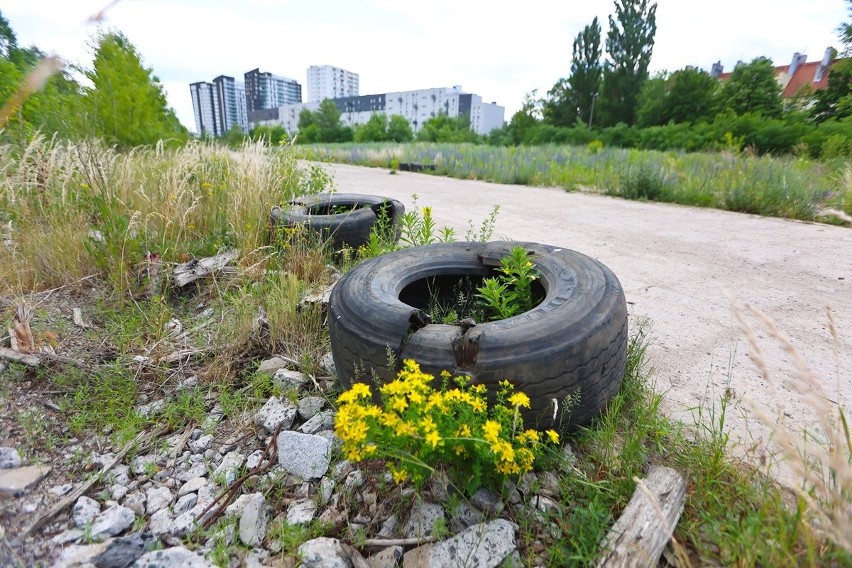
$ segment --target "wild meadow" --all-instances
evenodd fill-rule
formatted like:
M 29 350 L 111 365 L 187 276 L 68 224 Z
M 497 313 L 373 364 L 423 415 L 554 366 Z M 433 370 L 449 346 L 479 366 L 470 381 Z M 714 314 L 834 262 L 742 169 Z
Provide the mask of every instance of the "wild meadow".
M 3 426 L 27 458 L 60 464 L 70 480 L 90 477 L 95 446 L 121 448 L 146 431 L 174 437 L 200 429 L 219 440 L 255 440 L 252 418 L 270 396 L 299 401 L 300 395 L 257 369 L 261 361 L 278 354 L 308 376 L 307 388 L 329 408 L 339 410 L 347 399 L 320 362 L 330 347 L 322 308 L 302 305 L 302 299 L 362 259 L 394 247 L 376 241 L 361 251 L 337 253 L 302 230 L 280 231 L 269 225 L 269 209 L 297 195 L 334 189 L 333 180 L 319 167 L 299 162 L 298 148 L 247 144 L 236 152 L 209 143 L 120 151 L 91 142 L 66 142 L 37 138 L 27 145 L 0 147 L 0 311 L 5 329 L 12 326 L 19 306 L 29 306 L 35 345 L 52 349 L 38 368 L 10 362 L 0 376 Z M 570 446 L 543 449 L 529 465 L 537 476 L 533 491 L 545 485 L 558 506 L 544 511 L 517 505 L 501 513 L 519 526 L 518 547 L 520 565 L 590 565 L 601 555 L 600 543 L 651 464 L 665 464 L 683 473 L 688 483 L 683 515 L 675 531 L 669 558 L 680 565 L 805 566 L 847 565 L 851 562 L 852 446 L 844 410 L 821 400 L 822 432 L 805 434 L 767 414 L 767 421 L 782 428 L 785 456 L 803 475 L 797 492 L 777 485 L 768 470 L 730 458 L 731 441 L 724 425 L 728 400 L 693 424 L 678 423 L 661 414 L 642 328 L 633 332 L 623 388 L 595 423 L 558 441 Z M 755 211 L 804 218 L 822 206 L 849 207 L 849 189 L 826 166 L 802 160 L 628 152 L 583 148 L 498 149 L 470 146 L 415 146 L 312 148 L 312 157 L 386 167 L 405 161 L 437 164 L 437 173 L 481 179 L 578 187 L 620 187 L 627 167 L 646 168 L 663 179 L 665 195 L 705 196 L 706 204 L 731 203 L 739 190 L 751 195 L 759 186 L 775 198 Z M 344 516 L 325 516 L 306 525 L 288 524 L 280 515 L 305 487 L 273 474 L 246 483 L 265 495 L 273 513 L 264 545 L 274 558 L 294 558 L 299 544 L 317 536 L 334 536 L 357 548 L 379 531 L 381 520 L 357 524 L 351 519 L 367 510 L 354 493 L 341 488 Z M 227 517 L 180 540 L 222 567 L 251 548 L 220 536 L 235 520 Z M 403 475 L 383 478 L 383 464 L 368 462 L 362 472 L 369 485 L 381 488 L 379 510 L 404 516 L 417 498 Z M 182 289 L 169 278 L 177 264 L 225 251 L 238 250 L 234 261 L 219 273 Z M 423 233 L 421 242 L 448 236 L 412 211 L 408 234 Z M 446 452 L 431 468 L 451 480 L 465 469 Z M 481 478 L 523 484 L 512 468 L 495 469 Z M 164 401 L 158 411 L 143 410 L 140 401 Z M 70 323 L 72 305 L 82 310 L 83 324 Z M 93 486 L 91 495 L 109 494 L 105 480 Z M 433 527 L 434 538 L 448 537 L 446 524 Z M 460 490 L 449 501 L 457 505 L 469 496 Z M 332 464 L 342 462 L 346 447 L 333 453 Z M 22 566 L 31 563 L 26 549 L 18 549 Z M 153 464 L 143 475 L 155 475 L 165 464 Z M 49 403 L 33 406 L 31 399 L 48 396 Z M 214 413 L 221 425 L 203 426 Z M 483 445 L 483 465 L 494 458 Z M 48 534 L 35 532 L 36 542 L 49 541 Z M 62 457 L 73 443 L 75 460 Z M 225 479 L 216 478 L 219 490 L 227 490 Z
M 718 152 L 666 152 L 606 147 L 593 142 L 585 146 L 558 145 L 503 147 L 468 144 L 340 144 L 307 146 L 307 155 L 313 159 L 392 169 L 405 162 L 435 165 L 432 174 L 510 184 L 561 187 L 568 191 L 589 191 L 635 199 L 643 199 L 810 221 L 837 223 L 837 218 L 824 210 L 833 208 L 852 216 L 852 165 L 842 160 L 818 161 L 803 157 L 752 155 L 732 149 Z

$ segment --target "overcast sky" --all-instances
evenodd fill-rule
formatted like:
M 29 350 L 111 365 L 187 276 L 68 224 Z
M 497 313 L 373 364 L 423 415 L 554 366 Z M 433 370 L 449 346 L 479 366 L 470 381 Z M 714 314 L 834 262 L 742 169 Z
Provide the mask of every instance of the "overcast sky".
M 461 85 L 463 89 L 506 107 L 506 120 L 520 107 L 525 94 L 537 88 L 541 96 L 561 77 L 569 75 L 573 38 L 597 15 L 606 35 L 607 17 L 613 10 L 613 0 L 527 0 L 510 2 L 491 0 L 121 0 L 107 10 L 100 25 L 121 30 L 139 50 L 146 66 L 152 68 L 165 87 L 171 105 L 189 130 L 195 130 L 189 84 L 227 74 L 241 80 L 244 72 L 255 69 L 295 79 L 303 85 L 303 99 L 307 100 L 306 71 L 310 65 L 333 65 L 359 73 L 361 94 Z M 821 59 L 827 46 L 839 47 L 836 26 L 849 19 L 845 0 L 658 0 L 656 40 L 650 70 L 674 70 L 690 65 L 707 69 L 719 59 L 728 71 L 738 61 L 766 55 L 778 65 L 789 64 L 794 52 L 806 53 L 809 61 Z M 91 37 L 98 27 L 86 20 L 109 4 L 111 0 L 0 0 L 0 10 L 10 23 L 22 47 L 32 45 L 86 67 L 91 65 Z

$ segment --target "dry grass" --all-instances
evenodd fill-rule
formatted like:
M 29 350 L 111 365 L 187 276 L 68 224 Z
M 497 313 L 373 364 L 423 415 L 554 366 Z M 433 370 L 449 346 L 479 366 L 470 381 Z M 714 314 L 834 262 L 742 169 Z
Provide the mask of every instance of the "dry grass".
M 826 393 L 821 380 L 813 374 L 799 352 L 768 316 L 751 306 L 736 310 L 736 316 L 753 350 L 750 356 L 768 384 L 776 383 L 770 372 L 748 316 L 756 320 L 761 330 L 777 341 L 793 362 L 796 374 L 787 380 L 792 392 L 802 393 L 802 402 L 811 410 L 816 422 L 815 426 L 805 426 L 787 419 L 780 410 L 774 415 L 752 401 L 752 409 L 761 420 L 772 429 L 784 463 L 801 483 L 790 487 L 804 504 L 816 533 L 828 538 L 848 552 L 852 554 L 852 440 L 847 419 L 848 413 L 839 397 L 836 403 Z M 829 328 L 836 345 L 840 345 L 830 309 L 828 313 Z M 838 392 L 848 378 L 840 368 L 838 379 Z
M 7 245 L 0 246 L 0 293 L 15 294 L 73 282 L 96 268 L 122 291 L 133 289 L 139 265 L 152 253 L 165 262 L 181 262 L 189 258 L 214 254 L 223 247 L 238 247 L 246 256 L 268 244 L 270 207 L 321 184 L 311 183 L 315 172 L 299 169 L 294 151 L 266 152 L 261 144 L 246 144 L 238 153 L 219 146 L 196 143 L 172 151 L 159 147 L 121 153 L 92 141 L 64 142 L 37 137 L 26 148 L 0 147 L 0 219 L 6 228 Z

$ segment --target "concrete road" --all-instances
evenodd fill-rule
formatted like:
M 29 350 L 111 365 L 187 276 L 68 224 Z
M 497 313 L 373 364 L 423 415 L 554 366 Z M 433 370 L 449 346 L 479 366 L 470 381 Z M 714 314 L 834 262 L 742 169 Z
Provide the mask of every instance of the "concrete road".
M 367 193 L 396 198 L 409 208 L 416 193 L 419 206 L 430 205 L 437 223 L 454 228 L 461 239 L 470 219 L 477 228 L 496 203 L 500 206 L 493 238 L 535 241 L 574 249 L 600 260 L 614 271 L 624 287 L 633 330 L 643 321 L 649 322 L 651 340 L 648 350 L 656 389 L 665 393 L 664 412 L 692 424 L 698 405 L 712 406 L 728 388 L 735 407 L 728 420 L 746 450 L 753 445 L 759 453 L 769 432 L 755 423 L 752 405 L 794 424 L 810 423 L 815 414 L 802 397 L 815 389 L 800 381 L 790 357 L 763 327 L 754 330 L 770 379 L 764 378 L 749 357 L 756 353 L 743 334 L 734 313 L 734 303 L 753 306 L 768 315 L 801 353 L 829 399 L 852 409 L 852 229 L 675 205 L 635 202 L 593 194 L 569 193 L 559 189 L 504 185 L 401 172 L 391 176 L 387 170 L 328 164 L 339 192 Z M 831 334 L 827 311 L 831 308 L 838 339 Z M 759 325 L 755 317 L 747 316 L 752 325 Z

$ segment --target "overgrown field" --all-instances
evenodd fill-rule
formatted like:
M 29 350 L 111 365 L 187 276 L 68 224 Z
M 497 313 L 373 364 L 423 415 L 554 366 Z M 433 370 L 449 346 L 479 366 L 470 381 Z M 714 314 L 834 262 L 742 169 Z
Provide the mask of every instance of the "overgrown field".
M 434 174 L 463 179 L 476 179 L 500 183 L 562 187 L 567 190 L 589 190 L 632 199 L 645 199 L 795 219 L 837 222 L 835 217 L 822 214 L 826 208 L 839 209 L 852 216 L 852 166 L 842 160 L 819 162 L 808 158 L 755 156 L 729 151 L 709 153 L 665 152 L 630 149 L 607 148 L 593 142 L 586 146 L 538 146 L 500 147 L 466 144 L 345 144 L 308 146 L 308 155 L 314 159 L 393 169 L 404 163 L 435 164 Z
M 34 345 L 47 348 L 39 367 L 10 364 L 0 374 L 1 437 L 20 449 L 29 461 L 50 463 L 76 485 L 91 474 L 94 448 L 117 450 L 140 433 L 158 431 L 162 440 L 202 426 L 215 407 L 223 420 L 204 431 L 217 441 L 257 439 L 253 416 L 271 395 L 295 401 L 309 393 L 334 410 L 341 391 L 319 361 L 330 350 L 322 308 L 301 301 L 364 258 L 387 251 L 387 242 L 337 255 L 302 230 L 272 230 L 269 209 L 295 195 L 333 189 L 333 181 L 318 167 L 301 167 L 292 147 L 273 150 L 251 144 L 236 152 L 204 144 L 119 153 L 101 146 L 37 140 L 25 148 L 0 147 L 0 321 L 9 328 L 20 305 L 31 309 Z M 806 566 L 847 565 L 852 561 L 852 445 L 843 410 L 829 403 L 815 409 L 824 419 L 821 432 L 783 431 L 794 469 L 802 467 L 802 492 L 780 488 L 764 470 L 731 459 L 724 418 L 730 399 L 697 413 L 695 424 L 681 424 L 663 416 L 645 355 L 644 330 L 633 330 L 623 387 L 606 412 L 588 428 L 569 434 L 570 451 L 550 451 L 535 464 L 539 484 L 558 474 L 548 490 L 559 506 L 545 510 L 511 505 L 498 515 L 519 524 L 518 549 L 522 565 L 587 565 L 601 555 L 600 543 L 651 464 L 667 464 L 688 479 L 686 503 L 670 549 L 681 565 Z M 812 162 L 718 155 L 714 176 L 712 156 L 697 156 L 692 166 L 683 167 L 688 156 L 564 148 L 502 149 L 456 146 L 314 148 L 314 155 L 386 167 L 393 161 L 436 162 L 439 173 L 514 182 L 605 187 L 627 175 L 627 166 L 661 175 L 668 192 L 688 184 L 690 196 L 706 195 L 706 205 L 763 190 L 760 212 L 812 219 L 818 206 L 850 206 L 850 185 Z M 306 489 L 279 472 L 248 481 L 245 488 L 264 493 L 274 513 L 263 545 L 274 558 L 292 558 L 299 543 L 321 535 L 337 537 L 357 548 L 380 531 L 384 513 L 406 514 L 419 495 L 387 480 L 382 463 L 367 462 L 362 469 L 366 485 L 379 488 L 378 514 L 348 493 L 339 515 L 303 526 L 287 524 L 278 515 Z M 181 541 L 224 567 L 251 548 L 221 540 L 217 531 L 235 520 L 224 517 L 218 525 L 189 533 Z M 177 263 L 238 249 L 237 260 L 211 278 L 178 288 L 170 276 Z M 301 393 L 276 384 L 257 365 L 278 354 L 309 377 Z M 439 230 L 416 215 L 408 220 L 425 241 L 439 236 Z M 45 561 L 28 546 L 9 545 L 23 566 Z M 80 308 L 86 322 L 72 324 L 71 307 Z M 88 493 L 99 497 L 109 490 L 105 479 Z M 449 527 L 435 525 L 433 537 L 445 538 Z M 36 542 L 47 542 L 52 533 L 35 531 Z M 4 534 L 13 542 L 17 525 L 9 524 Z M 450 461 L 436 468 L 446 473 L 456 466 Z M 450 499 L 466 501 L 470 496 L 460 491 Z M 316 481 L 307 487 L 309 496 L 318 492 Z M 73 444 L 76 452 L 71 460 L 65 448 Z M 228 480 L 216 479 L 222 492 Z

